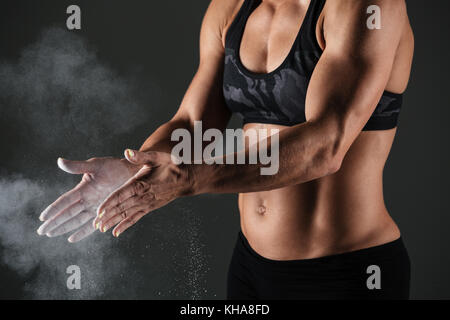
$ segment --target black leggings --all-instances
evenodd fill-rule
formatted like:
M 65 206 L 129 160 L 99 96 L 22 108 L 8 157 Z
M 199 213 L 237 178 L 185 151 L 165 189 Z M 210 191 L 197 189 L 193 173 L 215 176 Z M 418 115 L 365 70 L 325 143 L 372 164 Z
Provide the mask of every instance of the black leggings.
M 365 249 L 313 259 L 282 261 L 271 260 L 261 256 L 252 249 L 243 234 L 239 232 L 228 273 L 228 281 L 227 298 L 235 300 L 262 299 L 313 299 L 317 300 L 330 299 L 409 299 L 410 261 L 405 247 L 401 238 L 389 243 Z

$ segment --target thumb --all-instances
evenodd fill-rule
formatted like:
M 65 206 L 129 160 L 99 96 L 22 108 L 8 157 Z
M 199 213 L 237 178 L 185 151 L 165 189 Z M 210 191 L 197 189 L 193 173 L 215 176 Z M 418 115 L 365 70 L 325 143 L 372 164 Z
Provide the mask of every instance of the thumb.
M 155 151 L 151 151 L 143 152 L 130 149 L 126 149 L 124 153 L 126 158 L 130 163 L 138 165 L 143 165 L 145 164 L 151 166 L 156 166 L 164 162 L 165 158 L 165 153 Z
M 60 157 L 57 162 L 59 168 L 64 171 L 71 174 L 81 174 L 88 173 L 94 171 L 94 166 L 93 162 L 89 160 L 85 161 L 76 161 L 64 159 Z

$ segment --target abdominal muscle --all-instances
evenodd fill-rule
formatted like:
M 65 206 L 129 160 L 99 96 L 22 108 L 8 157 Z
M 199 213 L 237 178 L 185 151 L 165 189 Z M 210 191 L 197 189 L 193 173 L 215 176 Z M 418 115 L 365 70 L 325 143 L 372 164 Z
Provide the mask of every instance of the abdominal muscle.
M 274 260 L 289 260 L 314 258 L 366 248 L 390 242 L 400 237 L 399 230 L 387 211 L 383 197 L 382 173 L 395 135 L 395 129 L 384 131 L 374 131 L 362 132 L 347 153 L 340 170 L 335 174 L 305 183 L 263 192 L 239 194 L 240 223 L 242 231 L 255 251 L 263 257 Z M 247 124 L 243 130 L 265 128 L 269 130 L 275 128 L 283 130 L 283 126 L 259 124 Z

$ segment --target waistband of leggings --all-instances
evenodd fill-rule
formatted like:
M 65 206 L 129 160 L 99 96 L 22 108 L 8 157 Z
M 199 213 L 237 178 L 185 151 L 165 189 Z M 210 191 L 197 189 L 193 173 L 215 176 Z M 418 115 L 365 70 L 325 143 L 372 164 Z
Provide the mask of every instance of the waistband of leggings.
M 275 266 L 307 266 L 339 261 L 365 261 L 368 259 L 395 259 L 404 256 L 407 252 L 401 237 L 391 242 L 367 248 L 341 253 L 325 256 L 315 258 L 294 260 L 272 260 L 259 255 L 250 245 L 243 233 L 239 230 L 238 243 L 239 241 L 246 251 L 246 253 L 251 255 L 255 259 L 263 263 Z

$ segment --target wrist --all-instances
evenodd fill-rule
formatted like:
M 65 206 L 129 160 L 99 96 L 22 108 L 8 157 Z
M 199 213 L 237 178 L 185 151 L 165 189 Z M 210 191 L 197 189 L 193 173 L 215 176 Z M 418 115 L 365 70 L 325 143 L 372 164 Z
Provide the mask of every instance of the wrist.
M 185 167 L 187 171 L 187 180 L 188 180 L 185 194 L 189 196 L 199 195 L 200 194 L 204 193 L 204 182 L 202 178 L 203 177 L 204 165 L 202 164 L 186 164 Z
M 188 164 L 188 172 L 190 183 L 189 189 L 190 191 L 190 195 L 198 195 L 206 193 L 212 192 L 214 188 L 213 187 L 218 173 L 217 171 L 221 165 L 215 164 L 209 164 L 203 163 L 201 164 Z
M 181 164 L 182 170 L 186 173 L 185 177 L 186 177 L 185 183 L 185 187 L 182 193 L 182 196 L 192 196 L 197 195 L 199 194 L 198 185 L 198 177 L 197 168 L 195 168 L 195 165 L 191 164 Z

